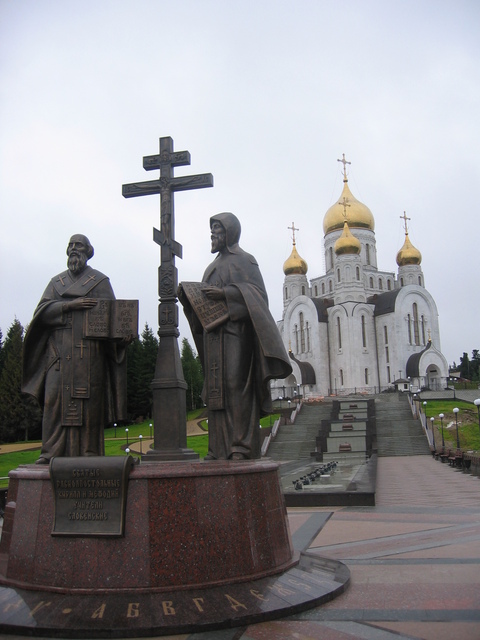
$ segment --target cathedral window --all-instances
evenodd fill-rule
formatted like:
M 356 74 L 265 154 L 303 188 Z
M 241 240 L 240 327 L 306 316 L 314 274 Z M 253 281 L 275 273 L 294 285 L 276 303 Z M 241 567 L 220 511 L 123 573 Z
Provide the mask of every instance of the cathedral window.
M 360 269 L 357 265 L 356 270 L 356 280 L 359 281 L 360 279 Z
M 385 344 L 388 344 L 388 330 L 387 325 L 384 325 L 384 336 Z
M 343 371 L 344 370 L 340 369 L 340 384 L 343 388 L 344 384 L 344 376 Z
M 333 289 L 332 280 L 329 280 L 329 292 L 332 292 Z
M 421 286 L 422 286 L 422 279 L 420 275 L 418 277 L 418 285 Z
M 314 294 L 316 298 L 318 295 L 318 288 L 316 284 L 314 287 Z
M 425 319 L 423 315 L 421 317 L 421 326 L 422 340 L 422 344 L 424 345 L 426 344 L 425 337 Z
M 383 281 L 380 277 L 379 282 L 379 290 L 383 290 Z
M 308 353 L 310 350 L 310 328 L 308 322 L 306 322 L 306 347 Z
M 404 285 L 404 281 L 403 276 L 400 280 L 401 287 L 405 286 Z
M 286 286 L 284 289 L 284 299 L 287 300 L 288 296 L 288 291 Z
M 301 353 L 305 352 L 305 331 L 304 320 L 304 316 L 303 312 L 300 312 L 300 341 Z
M 409 313 L 407 317 L 408 333 L 408 340 L 409 344 L 412 344 L 412 340 L 411 323 L 411 317 Z
M 340 318 L 341 317 L 337 316 L 337 326 L 338 344 L 338 348 L 339 350 L 342 349 L 342 344 L 341 325 Z
M 369 377 L 368 368 L 365 368 L 364 374 L 365 378 L 365 384 L 368 385 L 369 381 Z
M 340 269 L 337 269 L 337 282 L 340 282 L 341 280 L 341 278 Z
M 366 264 L 369 265 L 370 265 L 370 245 L 368 244 L 366 244 Z
M 386 363 L 389 363 L 389 348 L 387 345 L 385 348 Z
M 373 290 L 374 285 L 374 282 L 372 277 L 371 276 L 369 281 L 370 285 L 370 289 L 371 287 Z
M 391 288 L 391 282 L 389 278 L 387 281 L 387 288 L 390 292 Z
M 418 310 L 417 304 L 413 302 L 413 319 L 414 337 L 415 345 L 420 345 L 419 332 Z
M 362 344 L 363 348 L 366 348 L 366 328 L 365 317 L 363 314 L 361 317 L 361 324 L 362 340 Z
M 322 295 L 325 295 L 325 284 L 326 283 L 322 282 Z
M 295 323 L 294 328 L 295 346 L 295 353 L 298 354 L 299 352 L 298 330 L 298 327 Z
M 303 284 L 301 288 L 302 294 L 303 295 L 305 295 L 305 287 Z
M 390 368 L 391 367 L 387 366 L 387 382 L 390 383 L 391 381 Z
M 334 266 L 333 259 L 333 250 L 331 246 L 329 249 L 329 259 L 330 269 L 333 269 L 333 264 Z

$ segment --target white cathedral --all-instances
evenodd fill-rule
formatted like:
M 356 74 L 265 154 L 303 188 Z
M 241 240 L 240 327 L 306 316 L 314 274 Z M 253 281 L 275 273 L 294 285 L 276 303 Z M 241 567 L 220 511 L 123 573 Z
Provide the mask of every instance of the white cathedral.
M 316 397 L 357 393 L 373 394 L 396 388 L 403 390 L 440 389 L 447 386 L 448 364 L 441 350 L 437 307 L 433 298 L 425 287 L 420 251 L 413 246 L 408 235 L 407 218 L 404 213 L 405 241 L 396 258 L 398 273 L 378 270 L 374 218 L 369 208 L 354 197 L 349 188 L 344 154 L 343 161 L 344 188 L 339 200 L 327 210 L 323 221 L 326 274 L 307 279 L 307 264 L 297 251 L 293 224 L 293 247 L 290 257 L 284 262 L 283 316 L 278 325 L 285 346 L 290 355 L 293 372 L 286 380 L 272 381 L 272 397 Z

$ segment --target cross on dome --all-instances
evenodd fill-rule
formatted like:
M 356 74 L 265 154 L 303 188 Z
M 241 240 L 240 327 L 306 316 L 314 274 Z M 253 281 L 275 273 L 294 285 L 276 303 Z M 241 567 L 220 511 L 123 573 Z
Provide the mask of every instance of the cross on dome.
M 344 170 L 344 181 L 348 181 L 347 176 L 346 170 L 346 166 L 347 164 L 351 164 L 351 162 L 346 160 L 344 152 L 342 155 L 342 159 L 337 159 L 337 161 L 343 163 L 344 167 L 343 172 Z

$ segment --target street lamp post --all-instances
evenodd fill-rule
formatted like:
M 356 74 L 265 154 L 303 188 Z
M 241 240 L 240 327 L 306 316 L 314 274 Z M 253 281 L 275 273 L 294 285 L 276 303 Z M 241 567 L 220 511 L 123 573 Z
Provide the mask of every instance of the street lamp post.
M 455 415 L 456 429 L 456 435 L 457 445 L 457 449 L 460 449 L 459 437 L 458 426 L 458 420 L 457 415 L 458 417 L 459 408 L 454 408 L 453 411 Z
M 433 415 L 430 419 L 431 422 L 432 436 L 433 445 L 434 453 L 436 449 L 434 431 L 434 419 Z
M 442 449 L 444 450 L 445 445 L 444 443 L 444 439 L 443 422 L 444 415 L 443 413 L 439 414 L 439 416 L 441 421 L 441 425 L 442 443 Z
M 126 434 L 127 444 L 127 448 L 129 444 L 128 435 L 128 431 L 129 431 L 127 427 L 125 430 Z
M 140 443 L 140 454 L 142 455 L 143 451 L 142 453 L 142 441 L 143 437 L 140 433 L 139 437 Z
M 477 408 L 478 416 L 479 430 L 480 428 L 480 398 L 478 398 L 474 400 L 474 403 Z

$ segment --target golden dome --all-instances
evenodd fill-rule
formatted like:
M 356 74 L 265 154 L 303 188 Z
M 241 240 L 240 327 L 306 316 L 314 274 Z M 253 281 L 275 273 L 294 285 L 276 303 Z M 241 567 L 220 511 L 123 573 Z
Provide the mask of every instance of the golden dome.
M 329 232 L 343 228 L 346 219 L 350 228 L 365 228 L 374 231 L 375 224 L 373 215 L 369 208 L 354 197 L 351 192 L 348 186 L 348 181 L 345 177 L 343 191 L 338 201 L 327 210 L 323 222 L 323 227 L 325 236 Z
M 301 258 L 297 251 L 296 246 L 294 241 L 293 246 L 291 254 L 289 258 L 285 262 L 283 266 L 283 270 L 285 275 L 293 275 L 295 274 L 306 275 L 308 270 L 308 266 L 305 260 Z
M 347 221 L 345 220 L 342 234 L 336 241 L 334 246 L 334 250 L 337 256 L 340 255 L 349 254 L 358 255 L 361 250 L 361 244 L 359 240 L 351 234 Z
M 412 265 L 420 265 L 422 259 L 421 252 L 413 246 L 409 239 L 408 232 L 405 232 L 405 241 L 403 246 L 398 252 L 396 257 L 396 261 L 398 266 Z

